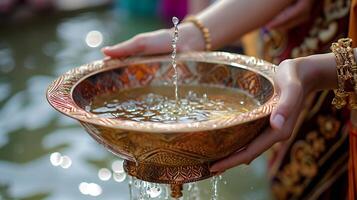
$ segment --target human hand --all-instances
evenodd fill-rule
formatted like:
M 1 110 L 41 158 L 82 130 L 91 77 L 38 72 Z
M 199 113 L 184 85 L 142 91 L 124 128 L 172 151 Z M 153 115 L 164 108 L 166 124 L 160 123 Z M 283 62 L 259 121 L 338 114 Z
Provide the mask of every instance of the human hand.
M 267 29 L 271 29 L 288 30 L 301 24 L 308 21 L 311 15 L 311 13 L 314 3 L 315 0 L 297 0 L 294 4 L 286 8 L 275 17 L 269 22 L 267 23 L 266 27 Z
M 144 33 L 139 34 L 128 40 L 113 46 L 105 47 L 101 50 L 105 55 L 111 57 L 124 57 L 138 55 L 148 55 L 168 53 L 172 50 L 171 43 L 173 31 L 170 29 L 163 29 L 160 30 Z M 204 42 L 202 38 L 198 29 L 191 23 L 184 23 L 179 25 L 179 39 L 177 45 L 177 51 L 181 52 L 197 50 L 204 50 Z
M 270 117 L 270 127 L 268 128 L 242 150 L 236 152 L 214 164 L 211 168 L 211 172 L 220 173 L 228 169 L 241 164 L 248 164 L 254 159 L 267 150 L 276 143 L 282 141 L 287 140 L 291 135 L 299 115 L 303 107 L 303 102 L 307 95 L 313 91 L 329 88 L 335 88 L 337 84 L 336 71 L 336 63 L 332 54 L 324 54 L 322 55 L 318 55 L 283 61 L 278 68 L 274 78 L 275 88 L 280 95 L 280 98 L 276 108 L 275 108 Z

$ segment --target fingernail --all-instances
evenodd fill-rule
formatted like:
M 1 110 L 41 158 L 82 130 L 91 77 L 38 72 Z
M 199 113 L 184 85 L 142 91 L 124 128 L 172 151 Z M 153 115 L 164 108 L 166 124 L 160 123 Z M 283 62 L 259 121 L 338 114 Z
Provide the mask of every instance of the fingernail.
M 277 129 L 281 129 L 283 126 L 285 122 L 285 120 L 284 116 L 280 115 L 282 114 L 278 114 L 274 116 L 272 122 L 273 120 L 273 123 Z

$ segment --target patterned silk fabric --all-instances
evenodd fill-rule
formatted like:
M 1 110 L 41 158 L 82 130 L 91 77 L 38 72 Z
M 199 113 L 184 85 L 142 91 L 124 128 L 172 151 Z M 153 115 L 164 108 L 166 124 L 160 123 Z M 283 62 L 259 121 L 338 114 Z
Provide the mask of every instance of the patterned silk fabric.
M 348 178 L 347 174 L 348 162 L 348 147 L 349 141 L 348 130 L 346 125 L 349 119 L 349 110 L 337 110 L 331 106 L 331 102 L 334 95 L 332 92 L 324 91 L 312 95 L 306 100 L 304 109 L 300 114 L 298 122 L 296 126 L 292 137 L 286 142 L 274 146 L 272 158 L 270 164 L 270 171 L 273 194 L 277 200 L 306 199 L 346 199 L 348 194 L 347 189 Z M 263 35 L 265 44 L 264 49 L 264 58 L 277 64 L 283 60 L 289 58 L 294 58 L 313 54 L 330 52 L 329 48 L 332 42 L 336 41 L 340 38 L 347 37 L 349 21 L 349 16 L 352 0 L 316 0 L 314 8 L 311 14 L 311 18 L 308 22 L 285 33 L 275 31 L 271 31 Z
M 350 12 L 349 29 L 349 37 L 353 39 L 353 45 L 356 49 L 357 47 L 357 0 L 352 0 Z

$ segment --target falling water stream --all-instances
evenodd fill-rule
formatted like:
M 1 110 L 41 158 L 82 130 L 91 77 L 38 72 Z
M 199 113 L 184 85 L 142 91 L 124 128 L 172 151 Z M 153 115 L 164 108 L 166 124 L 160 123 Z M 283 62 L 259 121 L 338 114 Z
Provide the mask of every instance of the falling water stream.
M 178 34 L 178 26 L 179 20 L 177 17 L 173 17 L 172 20 L 172 21 L 174 25 L 174 32 L 172 42 L 172 47 L 173 49 L 171 57 L 172 57 L 172 66 L 174 70 L 173 80 L 175 88 L 175 97 L 176 107 L 177 107 L 179 103 L 178 88 L 178 75 L 176 59 L 177 48 Z

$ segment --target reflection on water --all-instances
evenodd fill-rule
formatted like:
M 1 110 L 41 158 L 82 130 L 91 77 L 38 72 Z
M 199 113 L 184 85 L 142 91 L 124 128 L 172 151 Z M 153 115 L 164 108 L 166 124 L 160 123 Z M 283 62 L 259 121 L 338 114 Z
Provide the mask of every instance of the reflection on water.
M 148 17 L 142 18 L 133 16 L 129 17 L 116 13 L 110 10 L 97 10 L 99 11 L 84 12 L 60 18 L 50 18 L 16 26 L 1 28 L 0 35 L 0 199 L 38 200 L 42 199 L 55 200 L 88 199 L 97 196 L 97 199 L 112 200 L 129 199 L 128 182 L 132 181 L 123 173 L 122 162 L 91 139 L 76 122 L 54 111 L 47 103 L 45 97 L 45 91 L 50 82 L 56 77 L 75 66 L 102 58 L 99 50 L 102 46 L 127 39 L 136 33 L 156 29 L 163 26 L 158 19 Z M 269 195 L 265 166 L 265 160 L 263 156 L 248 167 L 239 167 L 225 173 L 224 178 L 228 184 L 220 182 L 218 186 L 219 199 L 231 200 L 236 199 L 267 199 Z M 201 181 L 195 189 L 191 185 L 191 189 L 199 190 L 200 199 L 209 199 L 211 192 L 210 181 Z M 164 200 L 167 193 L 165 188 L 160 189 L 153 187 L 149 196 L 159 196 Z

